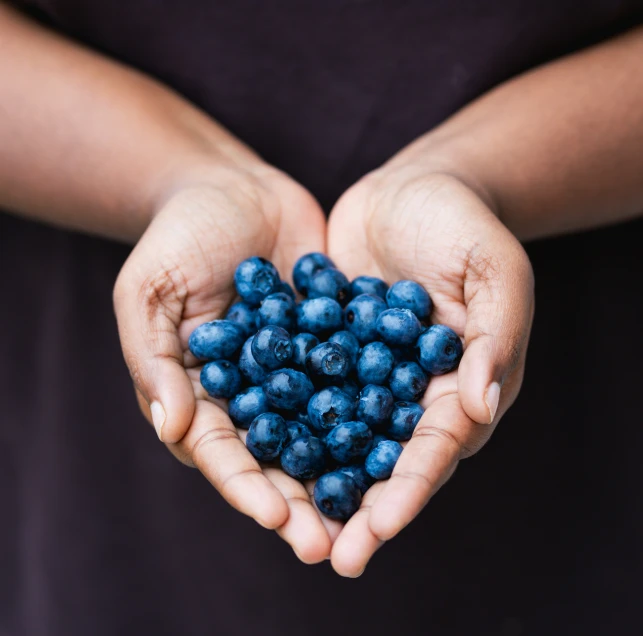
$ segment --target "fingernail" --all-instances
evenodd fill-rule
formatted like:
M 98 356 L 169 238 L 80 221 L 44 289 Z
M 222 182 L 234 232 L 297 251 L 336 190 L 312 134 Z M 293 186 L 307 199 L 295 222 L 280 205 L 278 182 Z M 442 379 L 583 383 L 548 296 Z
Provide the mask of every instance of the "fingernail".
M 165 411 L 161 403 L 155 400 L 150 406 L 153 424 L 157 434 L 160 440 L 162 441 L 162 430 L 165 423 L 166 417 Z
M 500 385 L 496 382 L 492 382 L 489 386 L 486 392 L 485 398 L 485 402 L 488 408 L 489 412 L 489 424 L 493 423 L 498 407 L 499 403 L 500 393 Z
M 349 577 L 349 578 L 353 578 L 353 579 L 361 577 L 365 570 L 365 568 L 364 567 L 361 571 L 356 574 Z

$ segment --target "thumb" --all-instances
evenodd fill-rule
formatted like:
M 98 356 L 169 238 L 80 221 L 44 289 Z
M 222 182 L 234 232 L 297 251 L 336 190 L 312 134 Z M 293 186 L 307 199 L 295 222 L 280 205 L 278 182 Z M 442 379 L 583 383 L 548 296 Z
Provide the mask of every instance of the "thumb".
M 514 237 L 504 230 L 505 236 L 498 242 L 488 244 L 484 252 L 471 255 L 467 264 L 464 289 L 467 308 L 467 319 L 464 336 L 466 348 L 458 370 L 458 391 L 464 411 L 474 421 L 483 424 L 491 424 L 509 407 L 517 395 L 520 386 L 534 309 L 533 272 L 528 258 L 522 247 Z
M 142 269 L 137 266 L 137 254 L 135 250 L 119 275 L 114 291 L 114 305 L 124 357 L 137 390 L 148 404 L 153 424 L 160 439 L 166 443 L 176 443 L 185 435 L 191 423 L 195 409 L 195 398 L 193 388 L 183 366 L 183 354 L 178 334 L 178 329 L 187 292 L 185 281 L 178 271 L 161 269 L 157 273 L 150 276 L 141 275 Z

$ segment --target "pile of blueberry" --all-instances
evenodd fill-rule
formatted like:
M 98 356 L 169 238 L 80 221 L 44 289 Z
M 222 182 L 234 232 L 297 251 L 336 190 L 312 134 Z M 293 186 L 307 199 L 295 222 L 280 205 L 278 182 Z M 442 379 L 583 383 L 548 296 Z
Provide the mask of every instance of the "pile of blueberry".
M 318 478 L 313 493 L 318 508 L 330 518 L 346 520 L 359 508 L 362 496 L 375 481 L 389 478 L 402 449 L 399 442 L 409 439 L 424 410 L 418 403 L 427 388 L 430 375 L 439 375 L 456 368 L 462 355 L 462 342 L 454 331 L 443 325 L 426 326 L 433 306 L 428 291 L 414 281 L 402 280 L 390 286 L 378 278 L 361 276 L 350 282 L 324 254 L 314 253 L 299 258 L 293 270 L 294 285 L 304 299 L 297 303 L 294 292 L 269 261 L 255 256 L 240 263 L 235 274 L 235 286 L 241 300 L 231 306 L 225 318 L 196 327 L 189 340 L 190 351 L 200 360 L 208 361 L 201 370 L 201 383 L 211 397 L 229 399 L 229 416 L 236 426 L 249 429 L 246 440 L 247 448 L 259 462 L 280 461 L 283 471 L 300 480 Z

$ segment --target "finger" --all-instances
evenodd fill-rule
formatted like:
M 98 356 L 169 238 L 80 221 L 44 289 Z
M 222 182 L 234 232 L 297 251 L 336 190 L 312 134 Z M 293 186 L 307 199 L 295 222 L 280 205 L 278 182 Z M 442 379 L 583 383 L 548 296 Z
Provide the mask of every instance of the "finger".
M 496 242 L 497 248 L 493 253 L 480 249 L 469 257 L 465 274 L 465 302 L 467 306 L 467 321 L 464 333 L 466 348 L 458 370 L 458 389 L 465 412 L 476 422 L 490 424 L 511 404 L 519 387 L 510 395 L 505 391 L 501 402 L 501 390 L 506 378 L 516 370 L 521 371 L 524 363 L 533 314 L 533 276 L 530 263 L 524 251 L 517 241 L 504 238 L 502 242 Z
M 381 482 L 374 485 L 366 492 L 360 508 L 346 524 L 334 544 L 331 554 L 331 563 L 336 572 L 342 576 L 352 578 L 357 578 L 362 574 L 368 562 L 376 551 L 383 545 L 384 541 L 374 534 L 369 525 L 369 518 L 373 503 L 378 497 L 386 482 Z
M 154 275 L 145 277 L 140 274 L 138 256 L 135 251 L 119 276 L 114 292 L 114 304 L 125 360 L 136 387 L 149 406 L 154 426 L 160 439 L 169 443 L 177 442 L 184 436 L 192 420 L 195 406 L 195 399 L 191 384 L 183 368 L 183 353 L 177 331 L 187 293 L 186 283 L 177 271 L 161 269 Z
M 460 458 L 473 454 L 486 440 L 491 432 L 491 428 L 475 424 L 463 411 L 457 394 L 452 394 L 435 401 L 420 420 L 411 439 L 401 455 L 390 479 L 384 485 L 382 491 L 373 505 L 369 519 L 369 526 L 375 536 L 382 540 L 389 540 L 413 520 L 439 488 L 447 481 L 454 471 Z
M 179 444 L 169 445 L 175 454 L 190 458 L 192 464 L 197 467 L 229 504 L 241 512 L 253 518 L 264 527 L 274 529 L 282 526 L 287 522 L 289 514 L 288 506 L 283 496 L 263 473 L 259 465 L 239 438 L 232 423 L 226 414 L 217 406 L 209 402 L 199 400 L 196 405 L 193 421 L 189 431 Z
M 309 564 L 321 562 L 329 556 L 331 547 L 330 539 L 317 511 L 313 507 L 310 497 L 301 483 L 290 477 L 281 470 L 276 468 L 266 468 L 263 472 L 282 494 L 289 506 L 289 517 L 285 524 L 276 530 L 280 537 L 286 541 L 293 549 L 297 557 L 303 562 Z

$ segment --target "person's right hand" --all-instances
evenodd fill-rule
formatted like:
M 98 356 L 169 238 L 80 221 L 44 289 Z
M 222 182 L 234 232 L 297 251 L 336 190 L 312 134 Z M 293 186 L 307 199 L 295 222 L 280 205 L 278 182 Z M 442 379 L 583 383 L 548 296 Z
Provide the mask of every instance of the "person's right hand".
M 224 409 L 208 396 L 199 383 L 198 362 L 188 350 L 188 338 L 195 326 L 222 316 L 235 296 L 233 277 L 237 264 L 253 254 L 269 258 L 285 276 L 301 254 L 325 250 L 325 219 L 315 200 L 300 186 L 277 170 L 262 166 L 249 172 L 215 169 L 174 192 L 161 207 L 123 267 L 114 289 L 114 302 L 125 359 L 135 385 L 140 406 L 172 453 L 185 464 L 197 467 L 230 504 L 265 527 L 275 529 L 292 546 L 299 558 L 308 563 L 321 561 L 330 554 L 330 537 L 304 486 L 278 469 L 262 469 L 245 447 Z

